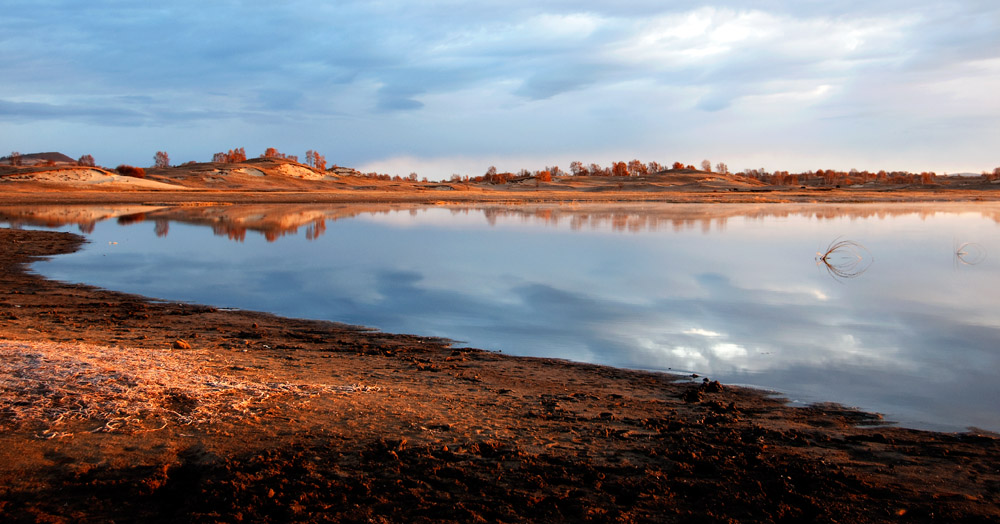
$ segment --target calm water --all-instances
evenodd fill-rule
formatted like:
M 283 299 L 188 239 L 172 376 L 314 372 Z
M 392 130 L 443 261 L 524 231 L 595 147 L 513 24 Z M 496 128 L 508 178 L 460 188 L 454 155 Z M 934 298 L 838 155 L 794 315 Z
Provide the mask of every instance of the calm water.
M 293 206 L 158 209 L 78 208 L 7 210 L 0 218 L 16 225 L 46 225 L 86 233 L 91 243 L 82 251 L 33 265 L 43 275 L 156 297 L 373 326 L 386 331 L 443 336 L 471 346 L 514 354 L 564 358 L 623 367 L 692 372 L 718 380 L 776 390 L 796 402 L 832 401 L 876 411 L 908 426 L 946 430 L 976 427 L 1000 432 L 1000 206 L 926 206 L 725 206 L 669 205 L 442 208 L 384 208 Z M 821 262 L 815 256 L 838 239 L 853 242 Z

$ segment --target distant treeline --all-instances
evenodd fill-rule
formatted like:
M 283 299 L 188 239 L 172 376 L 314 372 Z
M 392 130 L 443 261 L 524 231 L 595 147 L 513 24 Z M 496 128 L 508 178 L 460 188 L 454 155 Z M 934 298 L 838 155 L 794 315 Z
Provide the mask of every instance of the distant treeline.
M 533 178 L 542 181 L 550 181 L 553 177 L 568 176 L 634 177 L 671 172 L 687 172 L 714 173 L 726 175 L 732 174 L 726 164 L 721 162 L 714 165 L 708 160 L 702 161 L 699 167 L 675 161 L 669 168 L 658 162 L 643 162 L 637 159 L 628 162 L 620 161 L 605 167 L 595 163 L 586 164 L 576 161 L 570 163 L 568 173 L 554 165 L 533 171 L 523 169 L 515 173 L 499 171 L 492 165 L 484 175 L 472 177 L 453 174 L 450 182 L 464 182 L 501 184 Z M 876 172 L 853 169 L 846 171 L 820 169 L 813 171 L 791 172 L 782 170 L 770 171 L 759 169 L 746 169 L 734 174 L 774 185 L 849 185 L 873 183 L 894 184 L 933 183 L 938 174 L 932 172 L 885 171 L 881 170 Z M 1000 179 L 1000 166 L 991 172 L 983 171 L 982 175 L 990 180 Z
M 674 161 L 669 167 L 656 161 L 645 162 L 635 159 L 627 162 L 623 161 L 612 162 L 609 166 L 577 161 L 570 162 L 568 172 L 557 166 L 549 166 L 536 170 L 522 169 L 516 172 L 499 172 L 495 166 L 490 166 L 482 176 L 453 174 L 449 181 L 455 183 L 479 183 L 502 184 L 533 179 L 537 182 L 547 182 L 562 176 L 637 177 L 661 173 L 685 171 L 728 175 L 733 174 L 725 163 L 719 162 L 714 165 L 708 160 L 704 160 L 697 166 Z M 779 170 L 771 171 L 761 168 L 742 170 L 734 175 L 755 179 L 771 185 L 849 185 L 875 183 L 894 184 L 932 183 L 938 175 L 933 172 L 884 171 L 818 169 L 814 171 L 791 172 Z M 418 181 L 419 176 L 414 171 L 405 177 L 374 172 L 363 173 L 353 169 L 334 165 L 328 168 L 325 156 L 314 150 L 306 150 L 304 164 L 318 170 L 335 172 L 335 174 L 390 181 Z M 12 152 L 9 156 L 0 158 L 0 162 L 15 166 L 28 164 L 39 165 L 73 164 L 92 167 L 96 165 L 92 155 L 83 155 L 74 163 L 70 157 L 57 153 L 45 153 L 28 155 Z M 238 163 L 248 161 L 245 149 L 241 147 L 214 154 L 211 161 L 215 163 Z M 299 156 L 282 153 L 270 146 L 258 158 L 277 158 L 299 163 Z M 170 168 L 169 155 L 163 151 L 157 151 L 154 156 L 154 168 Z M 121 164 L 115 171 L 129 176 L 144 177 L 143 169 Z M 984 170 L 981 174 L 989 180 L 1000 180 L 1000 166 L 990 172 Z M 181 167 L 197 163 L 186 162 Z M 420 181 L 428 182 L 426 176 Z

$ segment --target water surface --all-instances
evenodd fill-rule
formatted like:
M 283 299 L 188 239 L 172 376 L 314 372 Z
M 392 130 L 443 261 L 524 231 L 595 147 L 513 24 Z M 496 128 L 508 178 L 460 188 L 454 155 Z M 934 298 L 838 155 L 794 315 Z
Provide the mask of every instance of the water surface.
M 638 204 L 622 206 L 413 207 L 305 206 L 233 206 L 202 208 L 36 208 L 0 214 L 14 224 L 41 224 L 85 231 L 91 243 L 84 250 L 33 265 L 42 275 L 155 297 L 373 326 L 386 331 L 441 336 L 472 346 L 506 353 L 561 358 L 625 367 L 685 372 L 775 390 L 798 402 L 832 401 L 880 412 L 908 426 L 957 431 L 972 426 L 1000 432 L 1000 300 L 995 292 L 1000 289 L 1000 207 L 974 204 L 847 206 L 662 205 Z M 817 255 L 838 239 L 858 243 L 822 262 Z

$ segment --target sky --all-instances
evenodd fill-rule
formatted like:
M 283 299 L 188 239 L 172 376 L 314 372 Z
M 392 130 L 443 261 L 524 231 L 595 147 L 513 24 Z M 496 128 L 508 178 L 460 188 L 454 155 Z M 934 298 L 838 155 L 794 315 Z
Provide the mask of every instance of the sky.
M 155 151 L 168 151 L 172 162 L 209 161 L 213 153 L 243 146 L 250 158 L 270 147 L 303 157 L 307 149 L 321 152 L 329 163 L 404 176 L 412 172 L 432 179 L 482 174 L 492 165 L 505 172 L 559 165 L 565 171 L 574 160 L 608 166 L 612 161 L 724 162 L 732 172 L 750 168 L 769 170 L 866 169 L 977 173 L 1000 165 L 1000 3 L 995 0 L 778 0 L 710 2 L 647 0 L 609 2 L 516 0 L 343 1 L 169 0 L 148 3 L 124 0 L 4 0 L 0 28 L 0 153 L 58 151 L 75 158 L 90 153 L 100 165 L 152 165 Z

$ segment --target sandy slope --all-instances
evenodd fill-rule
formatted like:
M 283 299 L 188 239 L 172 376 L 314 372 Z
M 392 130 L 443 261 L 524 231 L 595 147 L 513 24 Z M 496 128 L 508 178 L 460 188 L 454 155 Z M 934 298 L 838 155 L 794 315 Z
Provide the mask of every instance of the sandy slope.
M 56 185 L 83 188 L 131 189 L 184 191 L 188 188 L 174 184 L 125 176 L 113 173 L 96 168 L 84 168 L 68 168 L 12 174 L 0 178 L 0 183 L 22 182 L 35 183 L 41 186 Z

